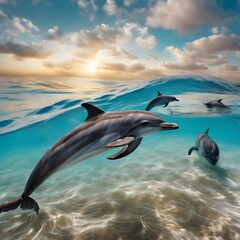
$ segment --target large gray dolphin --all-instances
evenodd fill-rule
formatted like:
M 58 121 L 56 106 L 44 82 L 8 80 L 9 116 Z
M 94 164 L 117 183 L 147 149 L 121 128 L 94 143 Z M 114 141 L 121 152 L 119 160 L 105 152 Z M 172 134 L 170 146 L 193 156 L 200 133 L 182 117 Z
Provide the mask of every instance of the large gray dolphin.
M 220 99 L 216 100 L 210 101 L 206 103 L 203 103 L 209 108 L 220 108 L 229 109 L 229 107 L 222 103 L 222 99 Z
M 29 197 L 38 186 L 42 184 L 45 180 L 58 170 L 100 153 L 114 147 L 123 147 L 120 151 L 107 158 L 113 160 L 121 158 L 126 156 L 135 150 L 140 144 L 144 136 L 161 130 L 169 130 L 178 128 L 177 124 L 165 122 L 159 115 L 143 111 L 106 112 L 99 108 L 89 103 L 83 103 L 82 106 L 87 109 L 88 113 L 87 119 L 78 127 L 55 143 L 44 155 L 33 170 L 27 182 L 24 190 L 21 196 L 10 201 L 0 206 L 0 212 L 5 212 L 16 209 L 20 206 L 21 209 L 33 209 L 37 214 L 39 210 L 39 207 L 36 201 Z
M 158 96 L 149 102 L 145 110 L 148 111 L 149 111 L 153 108 L 157 106 L 164 105 L 164 107 L 168 106 L 169 103 L 175 101 L 179 101 L 176 97 L 172 96 L 162 95 L 158 90 Z
M 217 143 L 211 139 L 208 135 L 208 133 L 209 129 L 207 129 L 205 133 L 203 133 L 199 134 L 196 140 L 196 145 L 190 148 L 188 152 L 188 155 L 191 155 L 192 151 L 195 150 L 198 152 L 198 155 L 204 158 L 213 165 L 215 165 L 219 159 L 219 149 Z

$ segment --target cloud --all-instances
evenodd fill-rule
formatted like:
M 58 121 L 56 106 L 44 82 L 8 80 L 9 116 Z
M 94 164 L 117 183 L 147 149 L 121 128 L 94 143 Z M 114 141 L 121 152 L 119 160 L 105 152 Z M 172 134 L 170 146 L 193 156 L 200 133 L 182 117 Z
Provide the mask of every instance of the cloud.
M 148 36 L 146 37 L 138 37 L 135 39 L 135 43 L 136 42 L 138 46 L 145 48 L 151 49 L 156 47 L 157 43 L 155 36 Z
M 153 54 L 149 54 L 146 58 L 147 60 L 154 61 L 158 61 L 159 60 L 157 56 Z
M 239 72 L 239 67 L 229 63 L 229 57 L 233 54 L 237 55 L 237 52 L 240 52 L 240 36 L 233 34 L 228 36 L 220 35 L 212 35 L 208 37 L 198 39 L 192 42 L 186 43 L 182 50 L 173 46 L 168 46 L 166 49 L 174 58 L 173 62 L 162 63 L 161 69 L 166 73 L 172 73 L 179 74 L 184 73 L 191 74 L 193 70 L 196 74 L 205 74 L 214 75 L 220 77 L 240 79 L 237 76 Z
M 60 74 L 68 75 L 71 76 L 73 75 L 72 72 L 75 68 L 74 62 L 76 62 L 72 59 L 68 60 L 67 60 L 60 62 L 53 62 L 47 61 L 43 62 L 43 66 L 52 70 Z
M 6 35 L 10 35 L 11 37 L 13 36 L 15 37 L 22 34 L 33 34 L 31 33 L 35 31 L 39 31 L 38 27 L 33 24 L 30 20 L 26 18 L 22 18 L 14 16 L 9 17 L 4 11 L 0 9 L 0 22 L 2 26 L 2 29 L 1 29 L 5 36 Z
M 0 0 L 0 3 L 4 4 L 5 3 L 9 2 L 9 0 Z
M 195 51 L 209 53 L 215 53 L 223 51 L 239 51 L 240 49 L 240 36 L 235 34 L 233 34 L 228 36 L 220 35 L 213 35 L 206 38 L 201 38 L 192 42 L 193 43 L 187 43 L 186 46 L 186 50 L 189 51 Z
M 14 28 L 14 30 L 7 29 L 9 30 L 7 32 L 13 35 L 17 35 L 22 34 L 29 33 L 29 34 L 33 32 L 31 31 L 39 31 L 39 30 L 29 19 L 16 17 L 14 16 L 12 20 L 11 19 L 11 23 Z
M 151 79 L 163 76 L 163 74 L 159 67 L 152 68 L 140 62 L 129 63 L 115 62 L 103 62 L 101 65 L 102 72 L 98 74 L 98 77 L 106 79 L 116 79 L 120 80 L 122 79 L 127 80 L 127 79 L 131 80 L 138 79 Z
M 222 26 L 220 27 L 213 27 L 211 30 L 212 34 L 215 35 L 223 35 L 227 33 L 228 31 L 227 27 Z
M 234 65 L 230 64 L 227 64 L 223 66 L 222 65 L 221 70 L 226 71 L 233 71 L 234 72 L 239 70 L 239 66 Z
M 79 7 L 83 8 L 87 8 L 89 4 L 87 1 L 83 0 L 78 0 L 77 2 Z
M 48 40 L 53 40 L 58 41 L 62 38 L 62 34 L 63 36 L 61 29 L 57 26 L 52 27 L 54 28 L 49 29 L 46 37 Z
M 128 50 L 127 50 L 120 48 L 113 48 L 115 49 L 110 49 L 106 50 L 106 54 L 109 56 L 116 58 L 125 59 L 129 59 L 134 60 L 132 59 L 137 59 L 138 57 L 132 53 Z
M 80 8 L 85 9 L 91 9 L 95 11 L 99 8 L 98 7 L 95 2 L 94 0 L 87 0 L 89 1 L 83 0 L 78 0 L 77 3 Z
M 90 48 L 95 51 L 106 49 L 110 49 L 118 47 L 118 48 L 128 43 L 132 40 L 136 43 L 138 47 L 147 49 L 151 49 L 156 47 L 157 43 L 155 36 L 148 34 L 148 27 L 141 27 L 135 23 L 126 23 L 124 26 L 115 28 L 111 27 L 106 24 L 97 25 L 94 30 L 84 30 L 84 29 L 77 33 L 68 34 L 67 38 L 71 41 L 77 43 L 78 47 L 86 49 L 86 48 Z
M 235 53 L 240 50 L 240 36 L 236 35 L 222 36 L 224 35 L 213 35 L 206 38 L 201 38 L 196 40 L 192 42 L 186 43 L 182 50 L 173 46 L 168 46 L 166 49 L 170 54 L 174 56 L 178 63 L 182 66 L 185 64 L 188 65 L 191 63 L 199 65 L 212 66 L 225 64 L 229 61 L 227 57 L 226 52 L 230 52 Z
M 157 28 L 174 29 L 181 32 L 186 32 L 193 31 L 199 28 L 204 25 L 211 24 L 220 24 L 226 22 L 226 17 L 216 4 L 215 0 L 168 0 L 166 1 L 162 0 L 158 0 L 155 6 L 150 9 L 150 13 L 147 19 L 147 23 L 149 26 Z
M 137 1 L 138 0 L 124 0 L 124 5 L 128 7 Z
M 173 55 L 178 62 L 182 63 L 182 65 L 192 63 L 209 65 L 213 66 L 214 65 L 219 65 L 227 62 L 227 57 L 221 54 L 216 55 L 210 54 L 206 52 L 194 51 L 190 51 L 185 48 L 183 49 L 185 50 L 181 50 L 172 46 L 169 46 L 165 49 L 172 55 Z
M 236 51 L 235 54 L 236 57 L 240 58 L 240 51 Z
M 92 51 L 100 50 L 104 48 L 108 48 L 112 46 L 114 46 L 118 44 L 125 43 L 128 41 L 128 37 L 124 29 L 120 28 L 113 28 L 106 24 L 100 24 L 102 25 L 97 25 L 92 31 L 86 30 L 82 30 L 79 32 L 68 35 L 68 37 L 80 47 L 85 48 L 91 48 Z
M 0 21 L 7 18 L 7 14 L 2 10 L 0 8 Z
M 80 15 L 88 18 L 92 21 L 95 17 L 95 13 L 98 9 L 99 8 L 97 4 L 96 5 L 95 0 L 87 0 L 89 1 L 83 0 L 77 0 L 78 7 L 79 7 L 81 12 Z
M 109 71 L 117 71 L 115 72 L 121 71 L 129 73 L 133 73 L 137 71 L 142 71 L 146 69 L 146 66 L 144 64 L 140 63 L 126 64 L 118 62 L 106 62 L 102 64 L 102 69 Z
M 135 36 L 135 40 L 134 40 L 137 45 L 142 48 L 151 49 L 156 47 L 157 43 L 156 37 L 148 33 L 148 27 L 141 27 L 137 24 L 135 23 L 126 23 L 126 24 L 123 28 L 126 35 L 133 37 L 134 34 Z M 135 35 L 134 33 L 135 31 Z
M 105 70 L 103 77 L 113 79 L 122 79 L 127 80 L 127 79 L 131 80 L 138 79 L 154 79 L 164 75 L 162 70 L 158 67 L 156 67 L 152 68 L 139 62 L 140 63 L 135 63 L 130 65 L 128 64 L 120 63 L 122 64 L 114 63 L 116 64 L 108 63 L 104 63 L 106 72 Z
M 10 54 L 19 59 L 27 58 L 31 58 L 42 59 L 48 57 L 50 54 L 50 52 L 44 49 L 42 45 L 38 45 L 31 43 L 29 44 L 21 42 L 17 42 L 10 40 L 9 40 L 5 42 L 0 42 L 0 54 Z
M 209 69 L 204 65 L 202 64 L 186 63 L 163 63 L 162 66 L 164 68 L 174 70 L 179 70 L 190 71 L 201 70 L 205 70 Z
M 117 7 L 115 0 L 107 0 L 103 7 L 103 9 L 106 13 L 109 16 L 113 16 L 118 14 L 119 11 L 120 13 L 121 9 Z
M 120 4 L 121 1 L 111 0 L 107 0 L 103 6 L 102 8 L 105 12 L 107 16 L 116 18 L 118 21 L 118 23 L 135 22 L 137 22 L 145 20 L 147 16 L 148 12 L 148 2 L 146 1 L 142 1 L 142 3 L 138 5 L 137 4 L 133 7 L 129 7 L 137 0 L 126 0 L 122 3 Z

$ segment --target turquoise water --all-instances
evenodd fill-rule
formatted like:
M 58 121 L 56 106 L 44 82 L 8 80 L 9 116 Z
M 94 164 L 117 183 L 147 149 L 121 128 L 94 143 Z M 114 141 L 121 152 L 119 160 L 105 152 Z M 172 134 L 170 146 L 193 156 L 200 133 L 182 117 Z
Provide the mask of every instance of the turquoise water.
M 179 130 L 162 132 L 146 136 L 136 151 L 124 158 L 114 161 L 105 159 L 117 151 L 114 149 L 56 173 L 44 182 L 32 195 L 41 207 L 38 217 L 34 212 L 18 210 L 0 214 L 0 239 L 7 239 L 138 239 L 240 239 L 240 85 L 217 79 L 189 77 L 164 78 L 151 81 L 136 81 L 130 82 L 76 79 L 42 78 L 0 78 L 0 164 L 0 202 L 2 203 L 20 195 L 33 168 L 50 146 L 65 134 L 83 122 L 86 117 L 86 111 L 81 106 L 81 102 L 90 101 L 106 111 L 134 110 L 132 109 L 144 110 L 148 102 L 157 95 L 157 91 L 177 97 L 180 101 L 170 103 L 167 108 L 157 107 L 151 110 L 158 113 L 167 121 L 176 123 L 180 126 Z M 195 151 L 191 156 L 187 156 L 188 149 L 194 145 L 197 135 L 210 127 L 209 135 L 218 143 L 220 150 L 220 160 L 215 167 L 197 156 Z M 202 103 L 221 98 L 231 111 L 208 110 Z

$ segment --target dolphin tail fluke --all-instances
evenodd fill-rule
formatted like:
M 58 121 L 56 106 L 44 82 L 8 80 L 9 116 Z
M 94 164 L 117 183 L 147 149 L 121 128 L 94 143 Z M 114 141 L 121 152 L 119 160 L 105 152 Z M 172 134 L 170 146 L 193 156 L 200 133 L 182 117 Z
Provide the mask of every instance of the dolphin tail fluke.
M 23 196 L 22 199 L 21 205 L 20 208 L 24 210 L 32 209 L 33 210 L 36 212 L 37 215 L 39 211 L 39 206 L 37 202 L 33 199 L 32 198 L 27 196 Z
M 5 203 L 0 206 L 0 213 L 2 212 L 6 212 L 11 210 L 15 210 L 16 209 L 20 206 L 22 199 L 20 196 L 19 198 L 15 198 L 10 201 L 9 201 Z
M 194 146 L 190 148 L 188 152 L 188 155 L 192 155 L 191 154 L 193 150 L 197 150 L 199 149 L 195 146 Z
M 3 212 L 8 212 L 8 211 L 17 209 L 20 205 L 20 208 L 24 210 L 31 209 L 33 209 L 38 215 L 39 207 L 39 206 L 35 200 L 27 196 L 23 196 L 21 197 L 15 198 L 10 201 L 9 201 L 5 203 L 0 206 L 0 213 Z

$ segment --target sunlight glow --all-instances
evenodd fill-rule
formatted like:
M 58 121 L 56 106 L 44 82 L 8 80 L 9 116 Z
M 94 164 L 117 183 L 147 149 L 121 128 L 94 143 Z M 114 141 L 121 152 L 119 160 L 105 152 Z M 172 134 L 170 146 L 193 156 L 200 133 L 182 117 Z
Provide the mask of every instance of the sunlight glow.
M 92 62 L 87 63 L 86 68 L 87 72 L 92 73 L 92 74 L 96 72 L 97 70 L 97 63 L 94 61 L 90 61 Z

